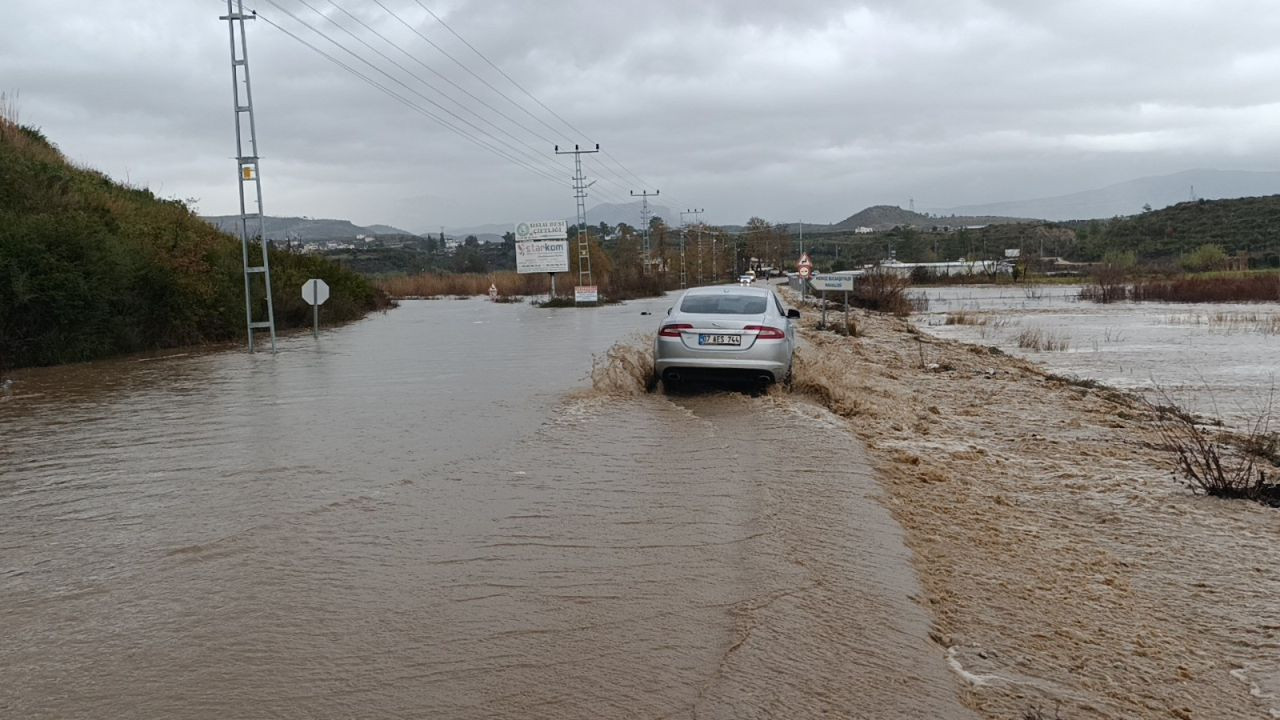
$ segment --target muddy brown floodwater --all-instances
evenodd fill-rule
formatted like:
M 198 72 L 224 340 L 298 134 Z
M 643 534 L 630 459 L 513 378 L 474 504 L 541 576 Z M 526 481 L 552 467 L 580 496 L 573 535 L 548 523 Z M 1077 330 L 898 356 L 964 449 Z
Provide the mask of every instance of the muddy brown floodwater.
M 19 373 L 0 408 L 0 718 L 432 717 L 589 718 L 626 717 L 973 717 L 957 700 L 959 681 L 934 641 L 907 550 L 847 421 L 787 393 L 755 397 L 726 392 L 681 396 L 643 392 L 618 354 L 591 390 L 588 360 L 631 332 L 650 331 L 666 300 L 589 311 L 554 311 L 469 301 L 416 302 L 322 336 L 289 338 L 275 357 L 233 351 L 125 360 Z

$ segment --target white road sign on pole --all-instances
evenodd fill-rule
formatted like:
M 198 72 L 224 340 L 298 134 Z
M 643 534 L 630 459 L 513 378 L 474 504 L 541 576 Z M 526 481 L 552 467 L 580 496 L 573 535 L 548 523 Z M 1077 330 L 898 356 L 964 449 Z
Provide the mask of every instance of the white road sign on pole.
M 326 282 L 321 279 L 309 279 L 302 285 L 302 296 L 305 301 L 314 306 L 322 304 L 326 302 L 330 295 L 329 287 Z
M 536 240 L 544 240 L 567 239 L 567 221 L 561 220 L 557 221 L 534 221 L 517 223 L 515 227 L 515 238 L 517 242 Z
M 813 290 L 818 291 L 852 291 L 854 288 L 854 283 L 855 279 L 853 275 L 837 274 L 814 274 L 810 279 L 810 285 Z
M 309 279 L 302 285 L 302 298 L 313 307 L 313 337 L 318 338 L 318 309 L 320 305 L 327 301 L 329 297 L 329 288 L 326 282 L 321 279 Z

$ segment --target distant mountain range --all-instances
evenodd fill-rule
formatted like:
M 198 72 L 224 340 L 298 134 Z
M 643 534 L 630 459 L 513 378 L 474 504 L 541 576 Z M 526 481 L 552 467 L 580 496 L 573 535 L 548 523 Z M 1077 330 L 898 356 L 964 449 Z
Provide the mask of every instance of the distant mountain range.
M 1167 175 L 1140 178 L 1095 189 L 1051 197 L 914 211 L 883 205 L 868 207 L 834 224 L 804 223 L 805 232 L 832 230 L 852 231 L 860 227 L 881 231 L 904 225 L 926 228 L 937 226 L 961 227 L 1044 220 L 1056 221 L 1112 218 L 1142 213 L 1145 204 L 1156 210 L 1192 199 L 1222 199 L 1280 195 L 1280 172 L 1234 171 L 1199 169 Z M 438 228 L 415 233 L 387 225 L 358 226 L 347 220 L 268 216 L 265 220 L 267 235 L 271 240 L 285 240 L 291 237 L 307 240 L 353 239 L 358 235 L 438 235 Z M 590 208 L 586 216 L 591 226 L 604 222 L 612 226 L 624 222 L 635 227 L 641 226 L 641 201 L 626 203 L 603 203 Z M 446 236 L 457 240 L 473 234 L 482 242 L 501 242 L 502 235 L 513 230 L 517 218 L 507 222 L 445 229 Z M 680 214 L 665 205 L 649 204 L 650 215 L 661 217 L 671 226 L 680 225 Z M 238 216 L 207 216 L 204 220 L 235 235 Z M 799 231 L 799 223 L 780 222 L 790 232 Z M 731 232 L 744 230 L 741 226 L 723 226 Z M 548 219 L 535 217 L 522 220 Z
M 1280 172 L 1234 171 L 1195 169 L 1172 174 L 1139 178 L 1095 189 L 1051 197 L 934 209 L 928 211 L 940 217 L 929 221 L 934 222 L 952 216 L 1010 216 L 1058 221 L 1067 220 L 1100 219 L 1137 214 L 1143 211 L 1144 205 L 1159 209 L 1192 199 L 1220 199 L 1263 196 L 1280 194 Z
M 359 235 L 401 235 L 410 236 L 415 234 L 401 229 L 386 225 L 357 226 L 347 220 L 298 217 L 287 217 L 265 216 L 264 220 L 265 234 L 269 240 L 286 240 L 292 238 L 303 240 L 319 240 L 352 239 Z M 237 225 L 240 215 L 226 215 L 224 216 L 206 216 L 202 219 L 223 231 L 235 235 L 239 232 Z

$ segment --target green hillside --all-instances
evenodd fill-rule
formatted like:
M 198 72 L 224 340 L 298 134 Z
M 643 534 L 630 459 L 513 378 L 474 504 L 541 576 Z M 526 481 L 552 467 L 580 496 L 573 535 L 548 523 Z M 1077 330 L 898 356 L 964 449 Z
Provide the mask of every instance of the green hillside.
M 1280 250 L 1280 195 L 1244 198 L 1187 202 L 1129 217 L 1075 224 L 1081 253 L 1087 259 L 1099 259 L 1108 251 L 1131 251 L 1143 259 L 1169 258 L 1186 254 L 1205 244 L 1218 245 L 1229 254 L 1248 251 L 1255 259 L 1271 261 Z
M 72 166 L 40 132 L 0 119 L 0 369 L 87 360 L 114 354 L 181 345 L 230 340 L 245 335 L 240 242 L 205 223 L 180 201 L 157 199 L 149 190 L 124 187 L 98 172 Z M 382 302 L 381 296 L 365 279 L 324 259 L 272 251 L 272 262 L 277 326 L 286 327 L 306 324 L 311 316 L 297 289 L 307 277 L 323 277 L 333 290 L 324 314 L 332 321 L 357 318 Z

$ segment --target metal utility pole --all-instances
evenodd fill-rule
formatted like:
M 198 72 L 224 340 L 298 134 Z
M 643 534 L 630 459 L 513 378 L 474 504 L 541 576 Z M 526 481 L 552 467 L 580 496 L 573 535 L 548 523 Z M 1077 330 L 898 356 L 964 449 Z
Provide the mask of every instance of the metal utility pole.
M 698 253 L 698 281 L 700 285 L 703 280 L 703 249 L 701 237 L 702 227 L 699 215 L 705 211 L 702 209 L 688 209 L 680 215 L 690 214 L 694 215 L 697 234 L 696 245 Z M 714 256 L 714 243 L 712 260 L 713 264 L 713 278 L 715 273 Z
M 272 352 L 276 352 L 276 340 L 267 239 L 265 235 L 256 126 L 253 107 L 244 21 L 255 19 L 256 13 L 244 14 L 243 0 L 227 0 L 227 15 L 219 17 L 228 22 L 230 44 L 236 141 L 236 154 L 240 208 L 240 218 L 237 224 L 242 245 L 242 256 L 248 348 L 251 353 L 255 351 L 255 330 L 269 330 Z M 254 321 L 251 278 L 255 275 L 262 275 L 266 302 L 266 320 Z M 252 235 L 249 229 L 253 220 L 261 252 L 261 265 L 251 266 L 249 248 Z M 249 181 L 253 183 L 256 200 L 256 212 L 248 212 L 246 197 L 246 185 Z M 245 154 L 245 137 L 247 130 L 249 153 Z
M 687 237 L 687 228 L 684 219 L 685 212 L 680 212 L 680 261 L 681 265 L 680 274 L 681 289 L 687 287 L 686 251 Z
M 585 200 L 587 196 L 586 191 L 595 181 L 586 184 L 582 169 L 581 155 L 600 152 L 598 142 L 593 150 L 582 150 L 575 144 L 573 151 L 560 151 L 557 144 L 554 151 L 559 155 L 574 154 L 575 164 L 574 188 L 577 207 L 579 262 L 579 285 L 593 285 L 590 263 L 589 244 L 586 229 L 586 221 Z
M 642 190 L 641 194 L 630 190 L 631 197 L 642 197 L 642 207 L 641 212 L 643 231 L 643 240 L 644 272 L 648 275 L 651 258 L 651 242 L 649 222 L 650 217 L 650 213 L 647 201 L 647 197 L 660 195 L 660 190 L 655 190 L 652 194 L 646 190 Z

